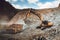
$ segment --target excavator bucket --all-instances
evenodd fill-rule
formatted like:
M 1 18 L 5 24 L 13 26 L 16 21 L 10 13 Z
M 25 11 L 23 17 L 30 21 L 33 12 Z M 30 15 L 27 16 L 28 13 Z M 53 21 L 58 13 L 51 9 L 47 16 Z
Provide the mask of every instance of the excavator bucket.
M 9 33 L 14 34 L 19 32 L 22 31 L 23 27 L 23 25 L 19 24 L 13 24 L 9 26 L 9 28 L 8 26 L 6 30 L 8 34 Z

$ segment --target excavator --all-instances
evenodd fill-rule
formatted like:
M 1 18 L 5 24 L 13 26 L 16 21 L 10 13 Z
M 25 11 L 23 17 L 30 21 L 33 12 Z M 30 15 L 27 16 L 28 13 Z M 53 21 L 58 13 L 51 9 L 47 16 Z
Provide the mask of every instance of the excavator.
M 40 15 L 32 10 L 30 8 L 26 14 L 26 18 L 25 16 L 24 22 L 27 23 L 25 22 L 26 20 L 30 15 L 30 13 L 32 13 L 37 16 L 38 16 L 41 22 L 40 26 L 36 27 L 41 29 L 42 29 L 42 30 L 46 28 L 52 27 L 53 25 L 53 23 L 49 21 L 43 19 L 45 18 L 40 14 Z M 17 33 L 19 33 L 17 32 L 23 31 L 23 26 L 19 24 L 14 24 L 10 25 L 6 30 L 10 33 L 14 33 L 12 34 Z M 15 16 L 15 18 L 16 18 L 16 17 Z
M 27 19 L 28 15 L 29 17 L 31 12 L 37 16 L 38 16 L 41 22 L 40 26 L 36 27 L 39 28 L 41 28 L 43 30 L 47 28 L 49 28 L 53 26 L 53 23 L 47 20 L 44 20 L 44 18 L 40 13 L 40 16 L 37 12 L 37 15 L 34 11 L 33 12 L 31 8 L 27 14 L 26 13 L 26 18 L 24 19 Z

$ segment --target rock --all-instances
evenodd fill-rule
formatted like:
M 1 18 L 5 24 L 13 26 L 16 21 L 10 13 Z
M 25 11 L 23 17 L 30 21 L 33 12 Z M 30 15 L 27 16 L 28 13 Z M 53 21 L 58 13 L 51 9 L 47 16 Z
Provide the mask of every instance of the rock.
M 48 40 L 46 38 L 41 36 L 38 36 L 33 39 L 34 40 Z
M 60 7 L 60 3 L 58 7 L 59 9 Z

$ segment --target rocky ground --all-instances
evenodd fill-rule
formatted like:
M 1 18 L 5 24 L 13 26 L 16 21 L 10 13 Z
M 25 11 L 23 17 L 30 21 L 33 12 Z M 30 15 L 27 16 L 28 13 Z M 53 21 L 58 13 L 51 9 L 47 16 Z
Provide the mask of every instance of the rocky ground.
M 4 34 L 4 33 L 1 34 L 0 32 L 0 38 L 1 40 L 60 40 L 60 23 L 59 24 L 60 20 L 59 19 L 60 19 L 60 16 L 59 16 L 59 11 L 54 13 L 56 15 L 53 15 L 53 14 L 49 14 L 49 16 L 46 17 L 49 17 L 49 18 L 47 18 L 45 17 L 45 20 L 52 21 L 54 24 L 51 28 L 46 28 L 46 29 L 42 30 L 41 29 L 36 29 L 37 26 L 40 25 L 40 21 L 38 17 L 34 15 L 33 14 L 29 16 L 29 17 L 26 19 L 27 21 L 25 23 L 22 21 L 21 22 L 23 22 L 25 29 L 21 32 L 16 34 Z M 52 15 L 53 19 L 51 18 Z M 43 15 L 46 16 L 46 15 Z M 2 38 L 4 38 L 2 39 Z M 57 14 L 56 14 L 57 13 Z M 48 15 L 48 14 L 47 14 Z M 33 16 L 34 16 L 34 17 Z

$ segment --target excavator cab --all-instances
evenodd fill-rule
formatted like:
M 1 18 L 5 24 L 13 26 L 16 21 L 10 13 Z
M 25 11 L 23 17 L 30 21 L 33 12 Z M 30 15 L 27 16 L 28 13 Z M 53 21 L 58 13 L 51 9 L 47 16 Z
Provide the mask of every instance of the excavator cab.
M 43 20 L 41 26 L 45 27 L 44 26 L 46 27 L 50 27 L 54 24 L 52 22 L 45 20 L 44 22 Z
M 53 23 L 49 21 L 45 20 L 43 21 L 42 21 L 41 25 L 36 28 L 41 28 L 43 30 L 47 28 L 49 28 L 53 26 Z

